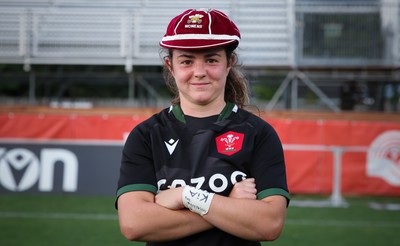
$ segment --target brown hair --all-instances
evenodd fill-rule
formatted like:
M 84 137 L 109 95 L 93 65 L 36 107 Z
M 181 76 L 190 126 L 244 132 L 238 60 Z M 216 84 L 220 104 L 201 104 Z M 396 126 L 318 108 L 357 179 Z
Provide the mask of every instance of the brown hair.
M 235 103 L 238 107 L 242 108 L 246 106 L 249 102 L 249 91 L 248 82 L 240 70 L 238 63 L 237 55 L 234 51 L 236 47 L 236 45 L 225 46 L 225 50 L 227 57 L 228 62 L 232 62 L 230 71 L 228 74 L 225 87 L 225 101 Z M 179 92 L 175 80 L 166 64 L 164 62 L 163 75 L 166 83 L 168 87 L 172 94 L 172 99 L 171 101 L 172 105 L 176 105 L 180 103 Z M 170 48 L 168 51 L 168 58 L 172 59 L 172 51 Z

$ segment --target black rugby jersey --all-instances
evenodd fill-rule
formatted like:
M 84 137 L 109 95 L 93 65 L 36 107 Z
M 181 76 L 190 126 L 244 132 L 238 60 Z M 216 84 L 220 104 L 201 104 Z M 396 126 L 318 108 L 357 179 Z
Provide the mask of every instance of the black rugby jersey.
M 202 118 L 185 117 L 179 106 L 172 106 L 144 121 L 135 127 L 127 138 L 123 151 L 117 194 L 117 198 L 123 193 L 133 191 L 148 191 L 155 194 L 159 191 L 174 187 L 189 185 L 225 196 L 228 196 L 235 183 L 246 178 L 255 177 L 257 192 L 257 200 L 273 195 L 282 195 L 289 200 L 283 151 L 281 143 L 274 129 L 268 123 L 251 113 L 242 109 L 231 103 L 227 104 L 219 116 Z M 191 245 L 195 246 L 206 245 L 210 246 L 215 245 L 260 245 L 260 242 L 252 242 L 241 239 L 215 228 L 181 239 L 164 243 L 150 243 L 146 245 Z

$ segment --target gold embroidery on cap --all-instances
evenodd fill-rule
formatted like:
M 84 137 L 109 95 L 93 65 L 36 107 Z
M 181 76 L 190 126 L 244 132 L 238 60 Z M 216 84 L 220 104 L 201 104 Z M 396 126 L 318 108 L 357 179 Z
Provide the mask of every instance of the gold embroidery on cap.
M 189 16 L 189 18 L 186 25 L 185 24 L 185 28 L 202 28 L 202 24 L 201 26 L 203 15 L 199 14 L 196 14 L 194 15 Z

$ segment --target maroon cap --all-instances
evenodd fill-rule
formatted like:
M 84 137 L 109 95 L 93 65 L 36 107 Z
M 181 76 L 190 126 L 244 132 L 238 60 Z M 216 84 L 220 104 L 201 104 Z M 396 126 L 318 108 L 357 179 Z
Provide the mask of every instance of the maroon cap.
M 190 50 L 205 49 L 219 47 L 234 44 L 238 45 L 240 38 L 240 32 L 236 25 L 221 11 L 213 9 L 189 9 L 172 19 L 167 28 L 166 33 L 160 42 L 160 46 L 167 48 Z

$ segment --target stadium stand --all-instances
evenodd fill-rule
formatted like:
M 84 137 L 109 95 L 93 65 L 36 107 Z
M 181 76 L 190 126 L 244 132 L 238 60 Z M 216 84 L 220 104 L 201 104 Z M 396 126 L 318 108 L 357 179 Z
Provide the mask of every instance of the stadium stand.
M 252 66 L 285 66 L 294 67 L 294 20 L 293 1 L 253 1 L 238 1 L 234 11 L 234 17 L 243 33 L 243 37 L 241 46 L 240 53 L 243 58 L 243 63 Z
M 0 62 L 43 64 L 90 64 L 155 65 L 160 64 L 158 53 L 158 40 L 171 16 L 190 7 L 197 8 L 207 6 L 220 9 L 230 15 L 238 25 L 243 35 L 241 50 L 243 62 L 247 66 L 263 67 L 346 66 L 393 66 L 399 64 L 399 22 L 398 13 L 399 3 L 391 0 L 384 0 L 381 5 L 378 1 L 308 1 L 295 0 L 247 1 L 231 0 L 198 2 L 154 0 L 111 1 L 107 0 L 96 1 L 76 0 L 69 1 L 63 0 L 45 1 L 41 0 L 25 1 L 20 0 L 12 1 L 1 0 L 0 5 L 1 21 L 0 30 Z M 340 38 L 334 37 L 347 29 L 344 22 L 349 20 L 354 27 L 366 28 L 363 38 L 359 40 L 345 35 Z M 332 45 L 325 39 L 321 41 L 321 35 L 329 35 L 337 40 Z M 365 47 L 357 53 L 352 52 L 353 47 Z M 361 18 L 377 18 L 378 21 L 370 20 Z M 320 18 L 319 21 L 309 22 L 314 18 Z M 362 26 L 361 20 L 368 24 Z M 382 15 L 382 23 L 378 22 Z
M 2 22 L 0 31 L 5 34 L 0 41 L 0 62 L 34 64 L 101 64 L 124 65 L 128 67 L 134 65 L 160 65 L 160 59 L 158 55 L 158 38 L 162 36 L 169 19 L 177 13 L 190 7 L 197 8 L 207 6 L 220 9 L 230 15 L 237 23 L 243 34 L 243 44 L 242 48 L 243 60 L 248 66 L 292 66 L 293 60 L 293 37 L 291 27 L 293 23 L 293 1 L 234 1 L 230 0 L 190 3 L 183 1 L 154 1 L 88 1 L 80 0 L 66 1 L 62 0 L 48 1 L 19 1 L 0 1 L 0 12 L 6 22 Z

